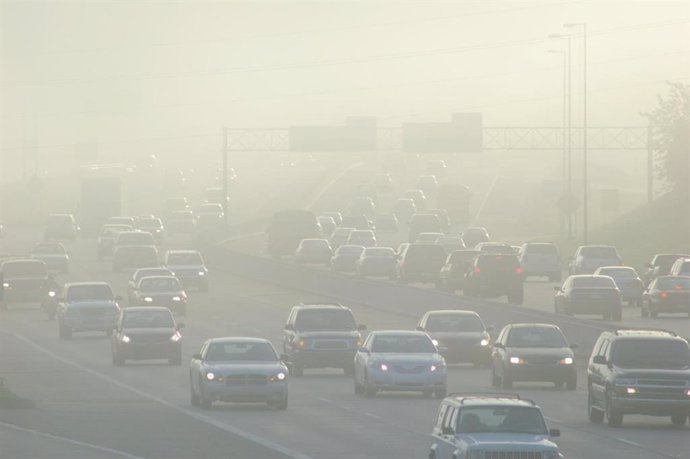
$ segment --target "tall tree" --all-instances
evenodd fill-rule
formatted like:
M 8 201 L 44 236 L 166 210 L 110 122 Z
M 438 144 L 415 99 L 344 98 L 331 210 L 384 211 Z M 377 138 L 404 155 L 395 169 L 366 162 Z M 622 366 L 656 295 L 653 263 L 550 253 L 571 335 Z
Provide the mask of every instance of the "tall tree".
M 656 172 L 657 177 L 666 183 L 669 191 L 687 195 L 690 191 L 690 86 L 686 84 L 677 82 L 668 82 L 669 90 L 665 99 L 661 94 L 658 98 L 658 105 L 652 112 L 642 114 L 649 119 L 652 131 L 651 143 L 653 148 L 657 165 Z

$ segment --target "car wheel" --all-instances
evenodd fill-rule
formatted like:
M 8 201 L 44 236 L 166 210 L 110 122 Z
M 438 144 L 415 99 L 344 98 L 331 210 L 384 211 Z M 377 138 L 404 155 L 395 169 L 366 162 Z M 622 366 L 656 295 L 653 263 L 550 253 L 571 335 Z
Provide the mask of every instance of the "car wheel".
M 566 389 L 569 390 L 576 390 L 577 386 L 577 376 L 575 375 L 570 377 L 566 380 Z
M 443 387 L 443 388 L 435 390 L 434 393 L 434 397 L 437 399 L 442 399 L 446 397 L 447 391 L 445 387 Z
M 67 340 L 71 339 L 72 337 L 72 330 L 68 327 L 66 327 L 63 323 L 59 323 L 59 335 L 60 339 Z
M 358 383 L 356 378 L 353 378 L 353 382 L 354 394 L 356 395 L 360 395 L 364 394 L 364 387 L 360 384 Z
M 600 410 L 594 406 L 593 395 L 592 397 L 591 390 L 588 394 L 588 417 L 590 422 L 595 423 L 601 423 L 604 418 L 604 411 Z
M 212 400 L 205 395 L 204 392 L 203 388 L 203 384 L 200 383 L 200 391 L 199 404 L 202 410 L 211 410 L 212 408 Z
M 685 413 L 675 413 L 671 415 L 671 420 L 674 426 L 684 426 L 688 417 L 689 416 Z
M 365 375 L 364 388 L 364 393 L 367 398 L 372 398 L 376 396 L 377 392 L 376 386 L 370 385 Z
M 615 408 L 613 405 L 610 394 L 606 398 L 606 412 L 607 422 L 609 427 L 621 427 L 623 420 L 623 414 L 621 410 Z
M 192 383 L 192 378 L 190 374 L 190 404 L 193 406 L 199 406 L 200 404 L 200 400 L 199 396 L 195 393 Z

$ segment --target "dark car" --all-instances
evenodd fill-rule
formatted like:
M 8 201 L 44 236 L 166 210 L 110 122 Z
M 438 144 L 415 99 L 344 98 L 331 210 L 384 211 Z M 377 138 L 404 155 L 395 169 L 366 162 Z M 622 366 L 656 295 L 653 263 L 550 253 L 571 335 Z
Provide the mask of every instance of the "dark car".
M 474 258 L 472 267 L 465 276 L 464 295 L 469 296 L 494 298 L 503 296 L 507 296 L 508 302 L 514 304 L 522 304 L 524 297 L 524 278 L 517 255 L 501 254 L 481 254 Z
M 378 233 L 384 233 L 382 232 L 390 233 L 396 233 L 399 228 L 398 220 L 394 214 L 379 214 L 375 219 L 375 225 Z
M 355 272 L 357 269 L 357 262 L 364 251 L 365 247 L 357 245 L 340 245 L 331 259 L 331 270 L 335 272 Z
M 134 298 L 134 304 L 141 306 L 163 306 L 182 316 L 186 315 L 187 305 L 187 294 L 177 278 L 173 276 L 147 276 L 140 279 L 133 292 Z
M 180 332 L 184 324 L 177 324 L 169 309 L 163 307 L 137 307 L 122 310 L 111 340 L 112 363 L 117 366 L 121 366 L 130 360 L 167 359 L 170 365 L 181 365 L 182 355 L 182 336 Z
M 641 306 L 642 296 L 645 289 L 643 281 L 639 277 L 635 269 L 627 266 L 614 266 L 610 267 L 600 267 L 593 274 L 598 275 L 608 276 L 612 278 L 621 292 L 622 300 L 628 303 L 629 306 Z
M 300 304 L 292 308 L 284 328 L 283 339 L 283 348 L 291 367 L 291 373 L 297 376 L 301 376 L 305 368 L 342 368 L 346 374 L 352 374 L 353 369 L 354 355 L 362 345 L 361 331 L 367 328 L 362 325 L 357 325 L 351 309 L 341 305 L 331 304 Z
M 646 264 L 647 270 L 644 275 L 645 284 L 647 285 L 655 278 L 659 276 L 664 276 L 668 275 L 672 265 L 673 265 L 678 258 L 690 258 L 690 254 L 673 254 L 663 253 L 661 254 L 656 254 L 650 262 Z
M 396 278 L 396 269 L 397 259 L 395 251 L 389 247 L 367 247 L 359 259 L 356 264 L 358 275 L 362 276 L 383 277 L 388 277 L 392 280 Z
M 412 199 L 414 202 L 417 209 L 424 211 L 427 207 L 427 197 L 421 189 L 411 189 L 406 191 L 403 195 L 403 197 Z
M 577 372 L 573 350 L 577 346 L 568 344 L 567 340 L 558 326 L 550 324 L 510 324 L 503 328 L 494 344 L 491 357 L 492 363 L 491 383 L 493 387 L 501 386 L 505 389 L 512 387 L 513 382 L 522 381 L 540 381 L 553 382 L 557 387 L 566 386 L 568 390 L 575 390 L 577 385 Z
M 329 239 L 330 246 L 334 250 L 343 245 L 347 244 L 350 234 L 356 229 L 349 227 L 337 227 Z
M 446 253 L 442 246 L 435 244 L 410 244 L 404 251 L 399 260 L 397 268 L 398 273 L 397 277 L 399 282 L 404 283 L 417 282 L 438 283 L 440 271 L 446 260 Z
M 157 248 L 150 246 L 123 246 L 116 249 L 113 256 L 113 271 L 118 272 L 124 269 L 134 269 L 159 266 L 158 253 Z
M 613 279 L 607 276 L 583 275 L 574 275 L 568 277 L 561 287 L 554 287 L 556 293 L 554 301 L 555 312 L 568 315 L 581 314 L 601 314 L 604 319 L 619 321 L 622 317 L 621 294 Z
M 440 269 L 440 281 L 439 288 L 445 291 L 453 292 L 464 289 L 465 279 L 466 274 L 472 269 L 474 259 L 481 253 L 474 250 L 455 250 L 448 255 L 445 265 Z
M 436 310 L 426 312 L 420 320 L 417 326 L 417 330 L 424 331 L 431 337 L 437 347 L 444 350 L 441 352 L 447 363 L 471 363 L 477 366 L 486 366 L 490 361 L 491 351 L 489 331 L 493 330 L 492 326 L 487 327 L 477 312 L 464 310 Z
M 53 239 L 75 241 L 77 238 L 79 233 L 79 229 L 72 214 L 51 214 L 46 218 L 44 237 L 47 240 Z
M 478 244 L 482 242 L 488 242 L 490 238 L 489 234 L 486 228 L 482 227 L 468 227 L 463 230 L 461 236 L 466 247 L 470 248 L 474 248 Z
M 128 302 L 130 305 L 134 305 L 136 301 L 135 292 L 140 280 L 144 277 L 155 276 L 175 276 L 168 268 L 160 267 L 153 267 L 151 268 L 143 268 L 135 270 L 128 283 Z
M 354 215 L 363 214 L 369 218 L 373 218 L 376 213 L 376 205 L 374 201 L 371 197 L 365 196 L 360 196 L 354 198 L 353 202 L 350 208 L 350 213 Z
M 4 261 L 0 265 L 0 277 L 3 283 L 2 287 L 3 291 L 2 301 L 0 301 L 0 308 L 7 309 L 10 304 L 15 303 L 39 303 L 43 301 L 46 293 L 47 282 L 49 276 L 46 264 L 42 260 L 26 259 L 12 259 Z
M 196 250 L 184 250 L 178 249 L 176 250 L 168 250 L 164 256 L 163 265 L 169 269 L 185 288 L 194 287 L 203 292 L 209 291 L 209 272 L 206 266 L 203 258 L 200 252 Z
M 145 232 L 148 232 L 152 234 L 157 244 L 161 244 L 163 242 L 165 234 L 165 230 L 163 225 L 161 219 L 153 217 L 145 217 L 138 220 L 137 228 Z
M 457 250 L 462 250 L 466 249 L 461 237 L 457 236 L 441 236 L 436 239 L 435 243 L 443 246 L 447 254 L 449 254 Z
M 375 229 L 374 224 L 370 221 L 366 215 L 362 214 L 358 214 L 356 215 L 347 215 L 343 217 L 340 227 L 349 227 L 353 228 L 357 230 L 371 230 Z
M 56 313 L 58 324 L 59 339 L 71 339 L 74 332 L 88 332 L 99 331 L 110 335 L 116 325 L 120 312 L 119 301 L 120 297 L 114 295 L 111 286 L 104 282 L 78 282 L 65 284 L 57 302 Z
M 394 213 L 399 222 L 405 223 L 409 223 L 413 215 L 417 213 L 417 208 L 415 204 L 413 199 L 409 198 L 401 198 L 396 201 L 394 208 Z
M 671 332 L 652 330 L 618 330 L 603 332 L 595 344 L 588 364 L 588 403 L 589 421 L 596 423 L 601 423 L 606 415 L 609 426 L 616 427 L 621 425 L 625 414 L 639 414 L 655 416 L 670 416 L 673 425 L 684 426 L 690 413 L 690 347 L 687 341 Z
M 690 276 L 659 276 L 652 281 L 642 295 L 641 314 L 644 318 L 650 316 L 656 318 L 659 313 L 686 313 L 690 318 Z
M 412 216 L 410 223 L 408 240 L 411 244 L 416 241 L 420 233 L 441 233 L 442 236 L 441 226 L 438 218 L 435 214 L 419 213 Z

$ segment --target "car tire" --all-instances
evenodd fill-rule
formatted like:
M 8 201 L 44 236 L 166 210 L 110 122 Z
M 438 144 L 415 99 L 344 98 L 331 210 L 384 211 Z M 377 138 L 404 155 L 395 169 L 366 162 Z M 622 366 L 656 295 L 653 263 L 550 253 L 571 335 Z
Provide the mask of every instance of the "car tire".
M 576 390 L 577 386 L 577 376 L 575 375 L 570 377 L 566 380 L 565 385 L 567 390 Z
M 369 398 L 373 398 L 376 396 L 377 392 L 376 386 L 370 385 L 365 375 L 364 388 L 364 393 L 365 397 Z
M 447 393 L 447 390 L 444 386 L 443 388 L 435 390 L 434 393 L 434 397 L 437 399 L 441 399 L 445 398 Z
M 511 389 L 513 385 L 513 382 L 509 376 L 505 374 L 505 371 L 503 375 L 501 378 L 501 388 L 504 389 Z
M 599 423 L 603 422 L 605 412 L 595 407 L 594 404 L 593 397 L 590 390 L 588 393 L 588 418 L 590 422 L 595 423 Z
M 673 425 L 678 426 L 684 426 L 688 417 L 688 413 L 675 413 L 671 415 L 671 421 Z
M 192 378 L 190 374 L 190 405 L 193 406 L 199 406 L 200 404 L 200 400 L 199 396 L 195 393 L 192 383 Z
M 66 327 L 63 323 L 59 323 L 59 335 L 60 339 L 67 340 L 71 339 L 72 337 L 72 330 L 68 327 Z
M 613 405 L 610 394 L 606 397 L 606 412 L 607 422 L 608 426 L 613 428 L 622 426 L 623 421 L 623 415 L 622 411 L 613 407 Z

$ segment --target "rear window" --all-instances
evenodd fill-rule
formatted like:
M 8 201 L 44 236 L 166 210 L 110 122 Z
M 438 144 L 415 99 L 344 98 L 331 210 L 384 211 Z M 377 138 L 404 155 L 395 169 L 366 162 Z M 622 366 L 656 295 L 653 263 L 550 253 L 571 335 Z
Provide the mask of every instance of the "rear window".
M 351 246 L 342 246 L 338 248 L 337 253 L 337 254 L 342 255 L 361 255 L 361 254 L 364 250 L 365 249 L 361 246 L 355 246 L 349 245 Z
M 449 257 L 449 263 L 460 263 L 465 262 L 475 257 L 480 253 L 477 251 L 453 251 Z
M 198 253 L 170 253 L 167 258 L 167 263 L 173 265 L 199 265 L 203 264 L 202 256 Z
M 427 318 L 426 329 L 430 332 L 480 332 L 484 331 L 484 326 L 481 320 L 478 316 L 471 314 L 432 314 Z
M 2 272 L 5 277 L 18 276 L 43 276 L 47 275 L 46 265 L 41 261 L 13 261 L 3 263 L 2 268 Z
M 134 275 L 134 280 L 137 281 L 144 277 L 159 276 L 170 276 L 172 275 L 171 271 L 166 268 L 151 268 L 145 269 L 137 270 Z
M 659 267 L 662 272 L 668 272 L 672 266 L 678 258 L 683 258 L 688 257 L 687 255 L 671 254 L 669 255 L 660 255 L 656 256 L 652 262 L 653 266 Z
M 405 253 L 405 261 L 413 263 L 423 261 L 437 263 L 442 266 L 445 262 L 446 254 L 444 249 L 442 246 L 434 244 L 411 244 Z
M 625 368 L 639 368 L 643 367 L 676 369 L 687 368 L 690 366 L 690 348 L 686 342 L 675 339 L 622 339 L 617 341 L 613 350 L 612 361 L 615 365 Z
M 675 289 L 682 290 L 690 289 L 690 278 L 682 277 L 666 277 L 664 278 L 658 278 L 657 284 L 657 288 L 661 290 L 671 290 Z
M 613 247 L 592 246 L 590 247 L 583 247 L 580 252 L 580 254 L 587 257 L 598 258 L 618 258 L 617 250 Z
M 367 248 L 364 255 L 366 256 L 381 257 L 393 257 L 395 254 L 392 248 Z
M 109 285 L 105 284 L 92 284 L 90 285 L 74 285 L 69 287 L 66 296 L 66 300 L 71 302 L 76 301 L 105 300 L 113 300 L 113 294 Z
M 606 268 L 599 270 L 599 274 L 602 275 L 608 276 L 619 279 L 632 279 L 638 277 L 637 272 L 632 268 Z
M 599 288 L 615 288 L 615 284 L 612 278 L 604 276 L 594 276 L 590 277 L 583 277 L 573 278 L 572 283 L 573 287 L 582 288 L 590 287 Z
M 356 324 L 351 312 L 345 309 L 304 309 L 298 314 L 294 324 L 297 331 L 352 331 L 356 329 Z
M 519 260 L 513 255 L 481 255 L 477 261 L 477 266 L 483 269 L 502 270 L 514 270 L 520 266 Z
M 556 246 L 552 244 L 530 244 L 525 246 L 525 253 L 530 254 L 547 254 L 549 255 L 558 253 L 558 250 Z

